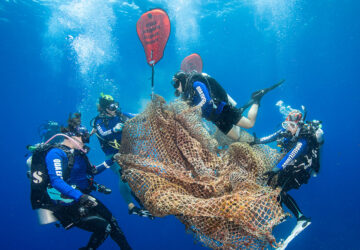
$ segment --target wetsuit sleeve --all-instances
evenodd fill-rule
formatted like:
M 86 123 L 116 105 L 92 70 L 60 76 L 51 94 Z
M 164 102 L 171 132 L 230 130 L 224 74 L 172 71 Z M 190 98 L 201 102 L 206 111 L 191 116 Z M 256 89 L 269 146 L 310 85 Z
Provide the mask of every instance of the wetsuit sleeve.
M 96 129 L 97 131 L 103 139 L 107 140 L 111 140 L 112 139 L 111 135 L 115 133 L 113 129 L 114 128 L 107 129 L 104 124 L 102 124 L 99 122 L 97 122 L 96 125 Z
M 126 112 L 122 112 L 122 114 L 126 117 L 130 119 L 136 116 L 137 114 L 130 113 Z
M 94 176 L 95 175 L 102 173 L 105 170 L 111 167 L 113 164 L 114 163 L 112 159 L 109 159 L 100 164 L 96 166 L 93 166 L 91 170 L 91 172 Z
M 192 102 L 194 106 L 196 106 L 201 107 L 202 111 L 202 116 L 206 118 L 207 119 L 211 119 L 211 115 L 213 111 L 214 107 L 212 99 L 208 90 L 208 89 L 204 83 L 198 81 L 194 81 L 193 87 L 195 92 L 194 98 Z
M 279 130 L 274 133 L 270 135 L 265 137 L 259 138 L 256 140 L 256 144 L 266 144 L 274 141 L 280 138 L 282 133 L 286 130 L 283 129 L 281 129 Z
M 302 155 L 305 150 L 306 146 L 307 148 L 307 144 L 306 140 L 302 139 L 298 141 L 294 148 L 291 149 L 282 160 L 278 163 L 276 167 L 280 169 L 283 169 L 287 167 L 290 163 L 301 155 Z
M 196 94 L 195 94 L 197 98 L 195 98 L 195 103 L 193 103 L 197 106 L 203 107 L 204 105 L 206 106 L 211 105 L 212 107 L 211 100 L 212 100 L 210 96 L 209 92 L 205 84 L 201 82 L 197 81 L 195 83 L 194 81 L 193 87 L 195 91 Z
M 76 200 L 77 202 L 82 194 L 82 192 L 72 187 L 63 180 L 63 172 L 65 165 L 68 161 L 67 157 L 64 151 L 63 151 L 59 149 L 51 149 L 46 156 L 46 164 L 50 180 L 52 187 L 56 189 L 61 193 L 66 196 Z

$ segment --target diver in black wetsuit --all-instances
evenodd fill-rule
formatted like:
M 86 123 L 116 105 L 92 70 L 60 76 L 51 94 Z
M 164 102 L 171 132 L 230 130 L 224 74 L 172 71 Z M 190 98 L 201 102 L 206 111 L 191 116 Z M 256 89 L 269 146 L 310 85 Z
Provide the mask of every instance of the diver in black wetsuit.
M 301 112 L 297 110 L 293 110 L 282 124 L 283 128 L 269 136 L 261 138 L 256 138 L 251 144 L 263 144 L 275 141 L 277 140 L 280 145 L 285 156 L 280 161 L 271 171 L 265 174 L 269 177 L 268 184 L 275 188 L 279 187 L 283 188 L 280 194 L 280 202 L 285 204 L 295 216 L 297 220 L 297 224 L 305 227 L 310 223 L 310 219 L 303 215 L 303 214 L 295 201 L 287 192 L 292 189 L 298 189 L 301 185 L 306 184 L 311 176 L 317 174 L 320 169 L 320 147 L 323 143 L 323 132 L 321 128 L 321 122 L 315 120 L 304 123 L 304 118 Z
M 66 230 L 74 226 L 93 233 L 86 247 L 80 249 L 97 249 L 109 235 L 118 245 L 122 249 L 131 249 L 124 235 L 112 213 L 97 199 L 89 195 L 91 191 L 96 190 L 107 194 L 112 191 L 101 185 L 94 183 L 93 176 L 100 173 L 111 166 L 113 163 L 111 159 L 97 166 L 91 165 L 86 155 L 88 150 L 85 145 L 89 140 L 90 136 L 86 128 L 81 125 L 80 114 L 75 114 L 75 117 L 70 117 L 68 127 L 62 129 L 64 140 L 62 144 L 48 145 L 42 145 L 34 151 L 31 166 L 31 201 L 33 209 L 45 209 L 52 212 L 54 216 L 57 218 Z
M 233 139 L 238 140 L 240 136 L 240 127 L 245 128 L 252 128 L 255 124 L 258 111 L 262 97 L 268 92 L 282 83 L 281 82 L 267 89 L 260 90 L 253 93 L 249 102 L 241 108 L 235 108 L 236 104 L 218 82 L 213 78 L 205 73 L 199 73 L 195 72 L 187 73 L 180 71 L 173 76 L 172 85 L 176 90 L 175 95 L 180 96 L 181 95 L 184 100 L 189 102 L 191 106 L 199 106 L 202 110 L 202 116 L 206 119 L 214 123 L 224 134 Z M 243 116 L 242 114 L 249 106 L 250 108 L 247 117 Z

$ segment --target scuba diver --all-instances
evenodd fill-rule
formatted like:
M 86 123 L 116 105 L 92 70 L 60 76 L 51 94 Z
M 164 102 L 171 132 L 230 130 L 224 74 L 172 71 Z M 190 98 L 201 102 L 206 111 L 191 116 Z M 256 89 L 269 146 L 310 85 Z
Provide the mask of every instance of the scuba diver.
M 54 136 L 59 133 L 60 133 L 60 126 L 58 122 L 53 121 L 49 120 L 49 121 L 45 123 L 40 125 L 38 128 L 38 134 L 40 139 L 40 143 L 37 143 L 33 145 L 27 145 L 26 147 L 29 152 L 25 155 L 26 159 L 26 163 L 28 167 L 28 171 L 27 174 L 29 178 L 32 158 L 32 152 L 38 148 L 41 144 L 47 142 L 49 139 L 48 143 L 52 144 L 61 143 L 63 139 L 63 137 L 57 137 L 51 138 Z
M 60 133 L 60 129 L 61 127 L 58 122 L 52 121 L 50 120 L 45 123 L 40 125 L 38 128 L 38 134 L 40 139 L 40 143 L 37 143 L 33 145 L 27 145 L 27 149 L 31 152 L 35 150 L 41 143 L 45 143 L 46 142 L 50 139 L 52 138 L 52 139 L 49 143 L 53 144 L 60 143 L 61 143 L 63 139 L 64 138 L 60 137 L 51 138 L 55 135 L 59 133 Z
M 274 188 L 278 187 L 282 188 L 279 199 L 281 204 L 285 204 L 294 215 L 297 221 L 297 224 L 292 233 L 284 243 L 281 249 L 284 249 L 291 240 L 304 229 L 311 224 L 311 220 L 304 215 L 293 198 L 287 192 L 292 189 L 298 189 L 302 184 L 307 184 L 310 177 L 318 175 L 320 168 L 320 148 L 324 142 L 321 121 L 314 120 L 305 122 L 306 114 L 304 106 L 304 114 L 298 110 L 292 110 L 282 124 L 282 128 L 273 134 L 269 136 L 261 138 L 255 138 L 251 145 L 258 144 L 264 144 L 276 141 L 281 148 L 281 152 L 286 154 L 273 169 L 265 174 L 268 178 L 268 184 Z
M 227 93 L 217 81 L 206 73 L 199 73 L 195 71 L 187 73 L 180 71 L 173 76 L 172 83 L 173 87 L 176 89 L 175 94 L 177 97 L 181 95 L 182 99 L 189 102 L 191 106 L 197 106 L 201 107 L 203 117 L 212 122 L 218 127 L 218 129 L 232 139 L 237 140 L 240 138 L 240 127 L 245 128 L 252 128 L 255 124 L 259 106 L 262 98 L 265 94 L 283 83 L 283 80 L 269 88 L 260 90 L 253 93 L 251 99 L 247 104 L 240 108 L 235 107 L 236 103 Z M 247 117 L 243 116 L 242 114 L 249 106 L 250 108 Z
M 63 144 L 54 144 L 45 143 L 41 145 L 34 151 L 31 168 L 31 200 L 32 208 L 40 211 L 43 218 L 51 220 L 50 216 L 54 217 L 54 221 L 48 221 L 47 223 L 53 222 L 58 219 L 65 229 L 70 229 L 74 226 L 93 233 L 92 234 L 87 246 L 79 249 L 97 249 L 109 235 L 117 244 L 122 249 L 131 249 L 125 237 L 116 220 L 108 209 L 97 199 L 90 195 L 91 191 L 97 190 L 108 195 L 111 191 L 102 185 L 96 184 L 93 179 L 94 175 L 98 174 L 111 166 L 113 160 L 108 160 L 97 166 L 93 166 L 86 155 L 89 149 L 84 143 L 89 143 L 90 135 L 85 127 L 81 126 L 81 113 L 76 113 L 73 117 L 69 116 L 68 126 L 60 128 L 62 133 L 56 135 L 64 138 Z
M 98 109 L 99 115 L 92 119 L 91 124 L 92 128 L 91 134 L 95 133 L 98 138 L 101 147 L 107 158 L 107 159 L 111 159 L 115 154 L 119 152 L 122 135 L 122 130 L 125 122 L 135 116 L 134 114 L 122 112 L 119 109 L 119 104 L 115 101 L 111 95 L 104 95 L 102 92 L 99 99 Z M 115 174 L 119 177 L 119 187 L 121 195 L 128 206 L 128 212 L 132 215 L 138 215 L 142 217 L 147 217 L 153 220 L 153 217 L 146 209 L 135 206 L 132 196 L 136 198 L 132 193 L 128 184 L 123 182 L 122 177 L 121 167 L 115 161 L 111 168 Z M 140 205 L 142 204 L 138 201 Z
M 60 133 L 60 126 L 58 122 L 52 121 L 51 120 L 46 123 L 39 126 L 38 131 L 40 139 L 41 137 L 41 142 L 45 142 L 50 139 L 53 135 Z M 52 140 L 52 143 L 60 143 L 63 138 L 59 137 L 55 138 L 57 139 Z

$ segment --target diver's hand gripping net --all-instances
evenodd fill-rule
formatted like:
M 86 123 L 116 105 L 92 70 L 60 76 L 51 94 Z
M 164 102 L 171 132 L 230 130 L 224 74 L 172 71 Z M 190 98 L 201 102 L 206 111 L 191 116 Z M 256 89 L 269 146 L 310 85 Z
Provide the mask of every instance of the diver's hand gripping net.
M 219 151 L 217 141 L 207 132 L 202 123 L 199 108 L 189 108 L 185 103 L 178 101 L 169 105 L 159 96 L 155 96 L 144 112 L 127 122 L 124 128 L 121 151 L 115 157 L 123 169 L 123 176 L 129 184 L 131 188 L 146 208 L 155 216 L 175 215 L 198 240 L 208 247 L 216 249 L 253 249 L 264 248 L 269 244 L 273 244 L 275 240 L 271 233 L 274 226 L 280 223 L 285 215 L 277 200 L 280 190 L 274 190 L 266 186 L 266 181 L 263 177 L 263 173 L 271 169 L 279 157 L 277 151 L 265 146 L 250 147 L 247 143 L 234 143 L 226 150 Z

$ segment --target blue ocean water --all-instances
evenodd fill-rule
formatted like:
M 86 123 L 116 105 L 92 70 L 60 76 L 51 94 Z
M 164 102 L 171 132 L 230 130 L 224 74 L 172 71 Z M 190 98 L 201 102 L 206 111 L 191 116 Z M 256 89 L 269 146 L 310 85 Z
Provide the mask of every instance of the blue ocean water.
M 181 0 L 118 1 L 88 0 L 0 0 L 0 66 L 2 119 L 0 148 L 2 163 L 0 182 L 2 229 L 0 235 L 0 249 L 76 249 L 87 242 L 89 233 L 76 229 L 66 231 L 52 225 L 40 226 L 29 202 L 29 183 L 26 177 L 25 146 L 38 142 L 38 126 L 48 120 L 56 120 L 64 125 L 70 112 L 82 111 L 86 126 L 96 114 L 96 102 L 100 92 L 114 95 L 124 111 L 137 113 L 142 111 L 149 100 L 151 68 L 146 63 L 143 48 L 136 34 L 136 22 L 142 13 L 154 7 L 160 7 L 168 12 L 172 24 L 170 37 L 162 60 L 156 65 L 155 80 L 155 92 L 173 101 L 173 90 L 170 84 L 172 74 L 178 70 L 183 57 L 195 52 L 200 54 L 204 62 L 204 71 L 216 78 L 239 104 L 245 103 L 253 91 L 273 84 L 282 79 L 286 79 L 285 84 L 264 97 L 255 127 L 251 131 L 263 136 L 275 130 L 282 118 L 275 104 L 279 99 L 295 108 L 305 105 L 308 110 L 308 119 L 322 119 L 326 141 L 323 149 L 321 173 L 300 189 L 291 192 L 305 214 L 312 218 L 312 224 L 289 245 L 289 249 L 359 249 L 358 242 L 360 223 L 358 182 L 360 171 L 357 157 L 360 152 L 359 112 L 360 104 L 359 92 L 360 22 L 358 17 L 360 2 L 352 0 L 335 1 L 285 0 L 213 0 L 203 1 Z M 183 225 L 173 217 L 158 218 L 153 221 L 128 215 L 126 206 L 117 191 L 117 178 L 109 171 L 98 177 L 99 182 L 108 184 L 115 191 L 109 196 L 97 195 L 113 212 L 134 249 L 202 249 L 201 243 L 195 244 L 192 235 L 186 233 Z M 94 164 L 103 162 L 103 155 L 97 141 L 92 138 L 90 158 Z M 290 219 L 275 230 L 276 237 L 284 237 L 295 223 L 295 219 Z M 117 249 L 109 238 L 100 249 Z

